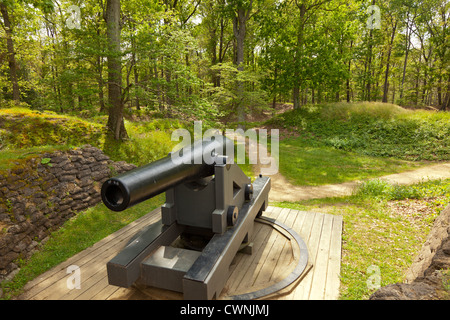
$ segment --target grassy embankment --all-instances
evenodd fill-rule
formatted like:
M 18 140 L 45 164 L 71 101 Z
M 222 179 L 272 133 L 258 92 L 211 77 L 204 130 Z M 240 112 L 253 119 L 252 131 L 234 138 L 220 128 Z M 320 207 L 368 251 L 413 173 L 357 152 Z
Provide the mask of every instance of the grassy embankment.
M 281 140 L 280 145 L 280 172 L 292 183 L 298 185 L 317 185 L 375 178 L 387 174 L 400 172 L 420 166 L 432 161 L 450 160 L 450 114 L 425 111 L 411 111 L 391 104 L 373 103 L 357 103 L 353 104 L 339 103 L 339 104 L 304 106 L 301 110 L 286 112 L 266 122 L 268 126 L 283 129 L 295 137 Z

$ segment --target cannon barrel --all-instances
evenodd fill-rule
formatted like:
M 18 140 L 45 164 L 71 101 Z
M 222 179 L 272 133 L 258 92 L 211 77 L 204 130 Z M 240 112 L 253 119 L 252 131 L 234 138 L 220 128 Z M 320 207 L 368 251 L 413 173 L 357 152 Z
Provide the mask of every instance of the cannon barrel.
M 192 181 L 213 175 L 215 162 L 213 160 L 215 155 L 226 155 L 227 150 L 234 150 L 233 141 L 223 136 L 213 136 L 213 137 L 199 141 L 176 152 L 164 158 L 109 179 L 102 185 L 101 194 L 102 200 L 107 207 L 114 211 L 122 211 L 134 205 L 151 198 L 181 183 Z

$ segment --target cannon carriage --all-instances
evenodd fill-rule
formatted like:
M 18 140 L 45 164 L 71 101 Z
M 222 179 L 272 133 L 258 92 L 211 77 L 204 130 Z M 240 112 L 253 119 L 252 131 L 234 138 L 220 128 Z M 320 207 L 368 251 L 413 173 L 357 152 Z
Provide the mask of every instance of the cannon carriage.
M 103 201 L 108 208 L 114 211 L 121 211 L 164 192 L 166 193 L 166 202 L 161 208 L 161 220 L 147 227 L 141 232 L 133 237 L 120 253 L 107 263 L 108 280 L 110 284 L 127 288 L 138 282 L 145 285 L 182 292 L 185 299 L 212 299 L 218 297 L 224 286 L 229 274 L 229 267 L 236 253 L 244 248 L 251 254 L 252 231 L 255 219 L 267 208 L 270 188 L 270 178 L 259 176 L 252 182 L 233 160 L 234 142 L 223 136 L 215 136 L 193 144 L 157 161 L 108 180 L 103 184 L 101 193 Z

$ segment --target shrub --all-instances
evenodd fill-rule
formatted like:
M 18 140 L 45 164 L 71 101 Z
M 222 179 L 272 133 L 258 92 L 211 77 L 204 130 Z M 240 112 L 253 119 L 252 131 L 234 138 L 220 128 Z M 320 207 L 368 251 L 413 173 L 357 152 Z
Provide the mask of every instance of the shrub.
M 426 181 L 413 185 L 403 185 L 391 184 L 385 181 L 378 179 L 369 180 L 360 184 L 353 193 L 356 198 L 375 198 L 381 200 L 392 200 L 415 199 L 426 199 L 444 196 L 450 201 L 450 179 L 444 180 Z

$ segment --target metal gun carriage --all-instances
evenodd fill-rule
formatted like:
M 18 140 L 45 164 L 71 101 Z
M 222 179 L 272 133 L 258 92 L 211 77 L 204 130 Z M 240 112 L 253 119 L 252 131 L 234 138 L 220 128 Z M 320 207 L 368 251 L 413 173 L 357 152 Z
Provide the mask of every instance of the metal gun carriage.
M 268 196 L 270 189 L 270 178 L 259 176 L 252 182 L 233 160 L 234 142 L 223 136 L 213 136 L 193 144 L 152 163 L 107 180 L 103 185 L 101 193 L 103 201 L 107 207 L 114 211 L 121 211 L 164 192 L 166 193 L 166 202 L 161 208 L 161 220 L 149 226 L 132 238 L 122 251 L 107 264 L 108 279 L 110 284 L 123 287 L 129 287 L 137 281 L 146 285 L 182 292 L 185 299 L 210 299 L 217 298 L 221 292 L 229 275 L 229 267 L 236 253 L 251 242 L 254 220 L 268 207 Z M 203 239 L 202 245 L 198 246 L 192 245 L 192 240 L 197 238 Z M 180 238 L 183 245 L 173 245 Z

